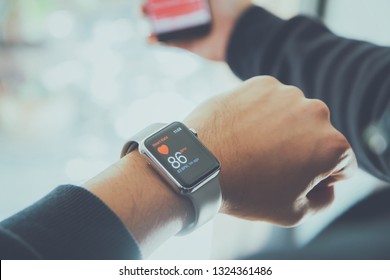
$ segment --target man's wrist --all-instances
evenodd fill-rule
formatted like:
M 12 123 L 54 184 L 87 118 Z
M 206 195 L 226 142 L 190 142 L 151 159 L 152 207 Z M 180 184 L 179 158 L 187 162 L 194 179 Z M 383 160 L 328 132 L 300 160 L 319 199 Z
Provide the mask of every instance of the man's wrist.
M 146 199 L 152 199 L 153 202 L 156 198 L 161 201 L 166 205 L 169 205 L 169 208 L 164 207 L 157 209 L 158 211 L 168 209 L 173 218 L 179 219 L 183 221 L 183 227 L 192 221 L 193 211 L 193 207 L 189 199 L 176 193 L 162 177 L 155 172 L 138 151 L 134 151 L 123 158 L 118 164 L 121 165 L 123 160 L 125 176 L 127 177 L 126 182 L 126 186 L 132 194 L 134 186 L 138 188 L 139 186 L 143 197 Z M 141 197 L 139 201 L 143 204 L 144 202 Z
M 139 243 L 144 254 L 152 250 L 164 241 L 178 232 L 192 221 L 194 213 L 193 207 L 191 201 L 185 197 L 176 194 L 162 178 L 155 172 L 150 167 L 138 152 L 134 151 L 126 156 L 99 175 L 87 182 L 84 186 L 101 199 L 122 221 L 133 235 L 138 243 Z

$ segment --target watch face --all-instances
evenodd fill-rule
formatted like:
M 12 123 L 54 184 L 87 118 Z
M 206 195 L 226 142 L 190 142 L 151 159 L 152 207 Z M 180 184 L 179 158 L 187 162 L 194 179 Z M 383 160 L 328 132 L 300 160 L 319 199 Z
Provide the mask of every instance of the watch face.
M 218 169 L 220 165 L 218 161 L 203 145 L 197 138 L 184 124 L 177 122 L 171 124 L 152 136 L 145 140 L 144 145 L 152 157 L 185 189 L 191 189 Z

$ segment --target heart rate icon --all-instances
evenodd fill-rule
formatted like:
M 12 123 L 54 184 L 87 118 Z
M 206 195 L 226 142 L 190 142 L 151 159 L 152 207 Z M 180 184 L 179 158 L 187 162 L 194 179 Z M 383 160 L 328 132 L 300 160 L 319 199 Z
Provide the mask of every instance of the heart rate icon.
M 169 154 L 169 149 L 167 145 L 160 145 L 162 146 L 158 147 L 158 149 L 157 149 L 160 154 L 167 155 Z

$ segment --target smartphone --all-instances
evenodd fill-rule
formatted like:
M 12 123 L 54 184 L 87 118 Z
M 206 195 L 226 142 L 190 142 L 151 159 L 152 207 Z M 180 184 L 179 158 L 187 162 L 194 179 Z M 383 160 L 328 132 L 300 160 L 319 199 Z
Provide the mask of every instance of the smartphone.
M 147 0 L 147 6 L 148 14 L 151 20 L 153 31 L 156 35 L 158 40 L 163 42 L 187 40 L 204 36 L 210 32 L 212 24 L 212 18 L 209 0 Z

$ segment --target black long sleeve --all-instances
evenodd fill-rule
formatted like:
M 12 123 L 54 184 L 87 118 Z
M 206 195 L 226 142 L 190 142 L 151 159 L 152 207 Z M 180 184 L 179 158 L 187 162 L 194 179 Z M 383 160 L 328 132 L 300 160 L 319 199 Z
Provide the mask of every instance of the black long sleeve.
M 83 188 L 72 186 L 61 186 L 31 206 L 0 223 L 0 259 L 140 259 L 140 251 L 135 241 L 119 219 L 101 200 Z
M 347 137 L 356 153 L 359 164 L 362 168 L 379 178 L 390 182 L 390 143 L 385 143 L 390 141 L 390 48 L 378 46 L 365 42 L 338 37 L 316 20 L 301 16 L 285 21 L 258 7 L 252 7 L 244 13 L 235 28 L 228 47 L 227 62 L 235 74 L 242 79 L 246 79 L 259 75 L 271 75 L 276 77 L 284 83 L 294 85 L 302 89 L 308 98 L 317 98 L 322 100 L 329 106 L 333 125 Z M 380 149 L 374 149 L 369 144 L 369 132 L 376 137 L 370 139 L 379 141 Z

